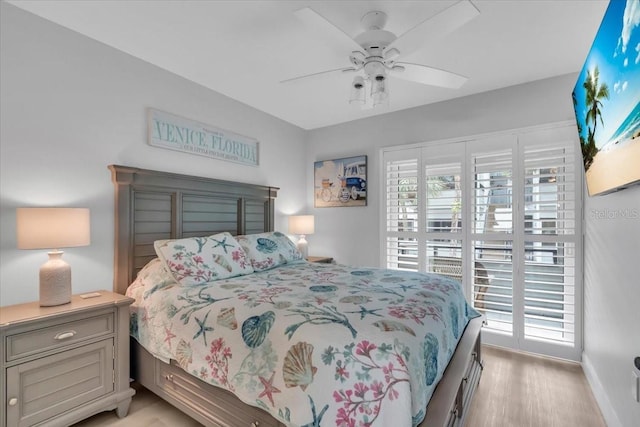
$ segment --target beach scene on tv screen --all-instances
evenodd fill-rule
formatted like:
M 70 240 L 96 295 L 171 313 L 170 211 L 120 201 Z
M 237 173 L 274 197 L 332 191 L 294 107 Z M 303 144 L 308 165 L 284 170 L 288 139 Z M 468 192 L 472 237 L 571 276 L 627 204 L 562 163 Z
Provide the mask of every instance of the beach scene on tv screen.
M 589 195 L 603 194 L 631 184 L 640 182 L 640 0 L 612 0 L 609 5 L 574 89 L 573 99 Z

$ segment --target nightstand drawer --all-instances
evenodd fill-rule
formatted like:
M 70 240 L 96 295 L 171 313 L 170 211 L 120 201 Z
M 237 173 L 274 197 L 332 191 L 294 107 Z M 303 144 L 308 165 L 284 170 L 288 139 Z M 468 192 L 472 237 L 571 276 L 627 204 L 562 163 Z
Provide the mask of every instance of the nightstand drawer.
M 53 325 L 43 321 L 41 326 L 32 326 L 28 332 L 14 334 L 6 336 L 6 360 L 11 361 L 20 358 L 49 351 L 98 337 L 113 334 L 114 330 L 114 312 L 109 312 L 96 316 L 78 319 L 73 321 Z
M 114 349 L 113 338 L 98 342 L 15 366 L 7 369 L 7 426 L 30 426 L 52 418 L 85 403 L 110 393 L 114 390 L 113 375 L 113 353 Z

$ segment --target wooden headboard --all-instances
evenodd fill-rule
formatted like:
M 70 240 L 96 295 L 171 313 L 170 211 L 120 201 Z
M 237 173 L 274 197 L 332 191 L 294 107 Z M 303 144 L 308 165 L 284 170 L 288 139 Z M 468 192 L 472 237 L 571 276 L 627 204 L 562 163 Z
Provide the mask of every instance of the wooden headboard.
M 156 256 L 153 246 L 155 240 L 209 235 L 226 231 L 233 235 L 250 234 L 274 230 L 274 204 L 278 188 L 148 170 L 110 164 L 115 191 L 115 226 L 114 291 L 123 294 L 143 266 Z

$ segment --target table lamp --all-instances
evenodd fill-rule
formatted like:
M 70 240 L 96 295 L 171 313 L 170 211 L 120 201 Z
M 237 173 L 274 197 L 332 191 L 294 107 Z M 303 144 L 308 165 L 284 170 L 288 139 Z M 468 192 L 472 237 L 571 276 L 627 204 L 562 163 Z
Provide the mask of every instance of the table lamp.
M 17 208 L 16 216 L 17 222 L 17 241 L 18 249 L 50 249 L 48 261 L 40 267 L 39 276 L 40 287 L 39 291 L 40 299 L 40 306 L 54 306 L 69 303 L 71 299 L 71 268 L 62 258 L 63 252 L 59 248 L 86 246 L 90 244 L 90 210 L 83 208 Z
M 289 233 L 299 235 L 299 239 L 297 243 L 297 248 L 306 260 L 308 257 L 308 243 L 305 237 L 314 233 L 314 215 L 295 215 L 289 217 Z

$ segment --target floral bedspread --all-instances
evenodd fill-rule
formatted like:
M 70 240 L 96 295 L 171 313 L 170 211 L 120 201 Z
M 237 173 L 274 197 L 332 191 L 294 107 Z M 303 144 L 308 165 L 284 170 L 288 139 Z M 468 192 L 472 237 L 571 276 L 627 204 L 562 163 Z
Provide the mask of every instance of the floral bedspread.
M 126 293 L 137 300 L 132 307 L 131 335 L 152 354 L 166 361 L 173 358 L 186 371 L 212 384 L 231 391 L 245 403 L 263 408 L 288 426 L 415 426 L 423 420 L 426 406 L 446 366 L 469 319 L 479 315 L 465 302 L 459 283 L 443 276 L 398 271 L 301 262 L 287 264 L 274 269 L 197 286 L 179 287 L 164 271 L 159 261 L 155 259 L 143 269 Z

